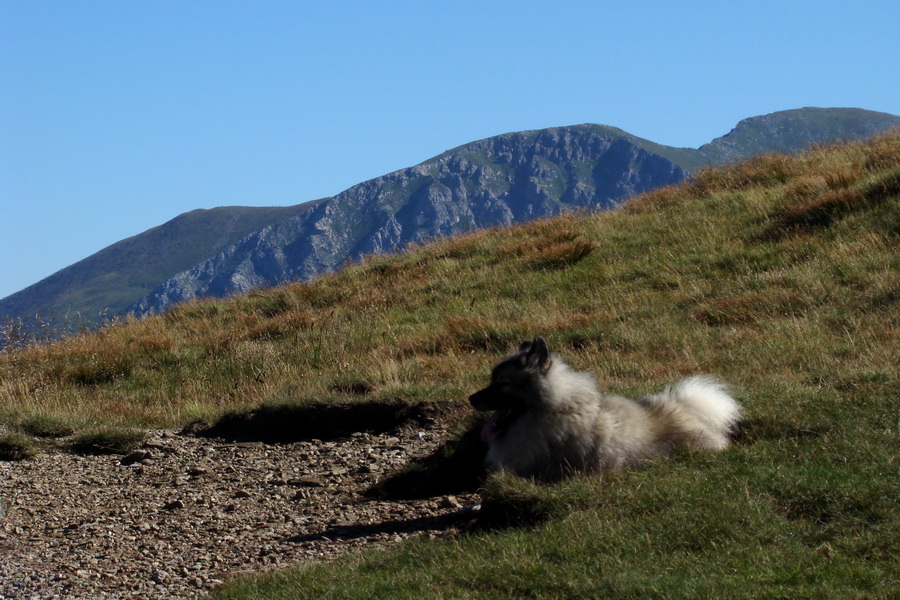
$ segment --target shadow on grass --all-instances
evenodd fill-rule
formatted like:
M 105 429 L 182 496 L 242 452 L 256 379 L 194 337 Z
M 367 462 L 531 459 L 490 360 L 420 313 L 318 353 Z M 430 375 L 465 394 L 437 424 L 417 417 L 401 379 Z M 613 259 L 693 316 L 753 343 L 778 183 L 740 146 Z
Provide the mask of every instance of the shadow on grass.
M 827 434 L 831 428 L 823 426 L 810 425 L 806 426 L 799 424 L 783 422 L 772 419 L 755 417 L 742 421 L 733 435 L 734 442 L 739 445 L 748 445 L 762 441 L 774 441 L 788 439 L 817 438 Z

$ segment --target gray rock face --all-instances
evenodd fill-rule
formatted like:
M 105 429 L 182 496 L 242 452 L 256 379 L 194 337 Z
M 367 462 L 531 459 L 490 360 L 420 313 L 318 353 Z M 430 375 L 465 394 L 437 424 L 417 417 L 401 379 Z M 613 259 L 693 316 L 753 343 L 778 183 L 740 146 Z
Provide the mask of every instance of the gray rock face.
M 170 279 L 128 309 L 138 314 L 165 310 L 176 303 L 196 297 L 218 297 L 298 279 L 309 279 L 367 254 L 395 251 L 412 242 L 551 215 L 575 208 L 608 209 L 631 196 L 659 186 L 680 182 L 689 175 L 684 168 L 606 127 L 582 126 L 503 135 L 463 146 L 421 164 L 359 184 L 299 216 L 269 226 L 246 237 L 227 250 Z

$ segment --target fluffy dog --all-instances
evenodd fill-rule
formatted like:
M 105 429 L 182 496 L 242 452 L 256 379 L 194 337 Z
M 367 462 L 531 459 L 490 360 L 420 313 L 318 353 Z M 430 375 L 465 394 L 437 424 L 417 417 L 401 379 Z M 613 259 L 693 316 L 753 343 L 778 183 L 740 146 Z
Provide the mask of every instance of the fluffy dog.
M 741 418 L 741 408 L 727 392 L 726 385 L 710 377 L 698 376 L 687 378 L 658 394 L 632 399 L 600 393 L 592 375 L 574 371 L 557 356 L 550 353 L 544 337 L 522 343 L 519 351 L 502 360 L 492 371 L 490 385 L 469 397 L 472 407 L 480 411 L 495 411 L 484 425 L 481 436 L 488 445 L 485 463 L 488 470 L 510 470 L 521 476 L 547 481 L 557 479 L 567 474 L 603 471 L 629 467 L 648 457 L 667 454 L 680 447 L 722 450 L 729 446 L 732 431 Z

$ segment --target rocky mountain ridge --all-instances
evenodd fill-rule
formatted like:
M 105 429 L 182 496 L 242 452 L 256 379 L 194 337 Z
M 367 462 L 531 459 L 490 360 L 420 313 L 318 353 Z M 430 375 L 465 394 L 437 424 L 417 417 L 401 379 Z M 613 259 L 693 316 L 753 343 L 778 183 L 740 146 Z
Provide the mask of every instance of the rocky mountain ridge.
M 642 148 L 624 138 L 594 131 L 589 127 L 573 127 L 503 135 L 470 144 L 419 165 L 365 182 L 329 199 L 303 215 L 271 225 L 241 240 L 238 244 L 165 282 L 146 298 L 129 308 L 136 313 L 164 310 L 175 303 L 195 297 L 222 296 L 276 284 L 282 281 L 314 277 L 367 254 L 396 251 L 408 244 L 449 235 L 551 215 L 577 208 L 604 209 L 613 207 L 625 198 L 659 186 L 677 183 L 687 177 L 687 171 L 667 159 Z
M 700 152 L 714 165 L 741 159 L 754 154 L 774 152 L 792 153 L 818 143 L 859 140 L 866 139 L 899 125 L 897 116 L 854 108 L 830 109 L 804 108 L 783 111 L 742 120 L 731 132 L 699 148 Z
M 290 207 L 222 207 L 206 210 L 200 209 L 188 212 L 138 235 L 124 239 L 0 301 L 0 320 L 7 318 L 44 322 L 65 321 L 73 327 L 98 320 L 102 313 L 111 317 L 122 312 L 137 299 L 151 291 L 161 282 L 192 266 L 209 256 L 222 252 L 249 234 L 271 224 L 302 213 L 314 206 L 315 202 Z
M 218 248 L 192 243 L 193 233 L 175 241 L 148 243 L 142 256 L 122 252 L 123 241 L 18 293 L 0 301 L 0 315 L 20 319 L 72 310 L 91 315 L 106 307 L 116 314 L 162 312 L 176 303 L 198 297 L 223 296 L 325 273 L 366 254 L 396 251 L 409 243 L 546 216 L 573 209 L 601 210 L 614 207 L 631 196 L 661 186 L 678 183 L 703 166 L 720 164 L 764 152 L 795 152 L 813 143 L 861 139 L 900 125 L 900 116 L 857 109 L 804 108 L 744 119 L 730 133 L 696 149 L 664 146 L 609 126 L 589 124 L 504 134 L 460 146 L 415 166 L 363 182 L 331 198 L 275 210 Z M 149 275 L 141 264 L 165 253 L 172 243 L 193 251 L 179 254 L 179 269 L 172 261 Z M 211 236 L 222 224 L 199 220 L 193 230 Z M 149 232 L 131 238 L 149 242 Z M 114 258 L 122 268 L 107 267 Z M 122 285 L 139 279 L 140 286 Z

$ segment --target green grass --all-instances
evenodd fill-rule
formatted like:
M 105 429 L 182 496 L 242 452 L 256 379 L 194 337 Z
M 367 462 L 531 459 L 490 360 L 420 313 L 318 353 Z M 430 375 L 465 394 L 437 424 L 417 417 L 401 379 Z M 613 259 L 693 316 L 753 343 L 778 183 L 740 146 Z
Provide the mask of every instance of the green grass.
M 537 523 L 490 533 L 469 534 L 448 542 L 412 541 L 393 550 L 352 556 L 335 565 L 316 565 L 239 580 L 213 594 L 216 599 L 359 598 L 687 598 L 710 597 L 745 598 L 890 598 L 896 586 L 896 485 L 875 447 L 851 443 L 841 434 L 831 432 L 793 437 L 770 431 L 722 455 L 684 455 L 654 463 L 636 471 L 569 480 L 555 486 L 540 486 L 515 478 L 496 478 L 489 482 L 486 497 Z
M 624 394 L 646 394 L 691 373 L 714 373 L 731 382 L 750 419 L 739 445 L 722 454 L 688 453 L 656 461 L 634 471 L 574 479 L 547 487 L 513 478 L 491 478 L 485 483 L 488 506 L 518 525 L 443 542 L 412 541 L 391 550 L 350 556 L 335 564 L 311 566 L 230 582 L 214 598 L 698 598 L 890 598 L 898 586 L 897 435 L 900 380 L 900 137 L 890 134 L 862 144 L 826 147 L 792 158 L 773 154 L 723 169 L 702 171 L 690 183 L 645 195 L 610 213 L 560 218 L 438 241 L 394 256 L 373 257 L 319 280 L 231 299 L 188 303 L 163 316 L 110 326 L 99 333 L 0 354 L 0 419 L 14 425 L 40 414 L 77 428 L 179 426 L 197 418 L 213 421 L 226 414 L 291 407 L 342 406 L 428 402 L 444 406 L 463 437 L 473 435 L 465 398 L 486 381 L 491 364 L 525 338 L 540 333 L 577 368 L 594 371 L 604 389 Z M 408 478 L 439 467 L 427 464 L 412 469 Z

